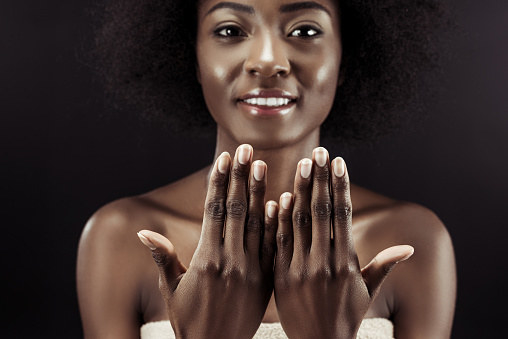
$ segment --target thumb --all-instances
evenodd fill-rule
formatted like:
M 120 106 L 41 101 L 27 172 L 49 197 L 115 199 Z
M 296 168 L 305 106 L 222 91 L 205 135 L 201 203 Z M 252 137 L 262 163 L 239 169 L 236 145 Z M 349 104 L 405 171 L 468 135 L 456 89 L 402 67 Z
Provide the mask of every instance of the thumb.
M 140 230 L 137 234 L 142 243 L 150 249 L 155 262 L 159 268 L 160 276 L 160 283 L 161 292 L 167 288 L 172 292 L 176 287 L 180 276 L 188 270 L 179 260 L 173 244 L 165 237 L 158 233 L 147 230 Z
M 396 264 L 411 257 L 414 252 L 414 247 L 407 245 L 399 245 L 397 246 L 390 247 L 382 251 L 375 256 L 370 263 L 365 266 L 361 271 L 362 276 L 365 282 L 371 298 L 375 297 L 383 281 Z

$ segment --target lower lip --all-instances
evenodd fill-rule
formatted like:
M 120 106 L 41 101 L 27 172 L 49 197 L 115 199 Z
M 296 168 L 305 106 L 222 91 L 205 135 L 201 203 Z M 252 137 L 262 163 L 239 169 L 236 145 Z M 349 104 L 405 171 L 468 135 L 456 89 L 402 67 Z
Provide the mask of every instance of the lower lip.
M 288 114 L 295 105 L 294 101 L 287 104 L 287 105 L 275 107 L 252 105 L 242 101 L 239 102 L 240 107 L 248 113 L 255 116 L 264 117 L 270 117 L 283 116 Z

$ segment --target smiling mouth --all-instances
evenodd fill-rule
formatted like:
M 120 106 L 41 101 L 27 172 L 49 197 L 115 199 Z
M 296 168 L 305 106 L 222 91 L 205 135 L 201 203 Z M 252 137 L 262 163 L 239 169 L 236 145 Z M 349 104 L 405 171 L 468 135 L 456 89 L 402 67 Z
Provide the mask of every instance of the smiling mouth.
M 256 97 L 258 98 L 252 97 L 254 98 L 250 98 L 242 100 L 241 101 L 241 102 L 254 106 L 271 108 L 287 106 L 290 103 L 296 101 L 288 98 L 276 97 Z
M 240 97 L 237 101 L 244 110 L 251 115 L 258 116 L 267 116 L 265 117 L 285 115 L 289 113 L 297 101 L 297 97 L 286 91 L 278 89 L 256 89 Z

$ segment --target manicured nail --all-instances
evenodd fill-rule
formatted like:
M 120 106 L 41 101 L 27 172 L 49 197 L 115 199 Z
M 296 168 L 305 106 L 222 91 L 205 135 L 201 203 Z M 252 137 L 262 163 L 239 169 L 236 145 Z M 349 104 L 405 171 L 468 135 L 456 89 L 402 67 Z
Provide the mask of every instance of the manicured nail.
M 340 157 L 338 157 L 334 159 L 333 171 L 334 171 L 335 176 L 340 177 L 344 176 L 345 172 L 345 164 L 344 160 Z
M 137 234 L 141 242 L 151 250 L 153 250 L 152 251 L 156 249 L 156 247 L 147 237 L 142 234 L 143 231 L 139 231 L 141 232 L 137 232 Z
M 226 174 L 229 167 L 229 157 L 227 156 L 228 154 L 227 152 L 223 152 L 219 157 L 218 167 L 218 171 L 223 174 Z
M 287 193 L 283 193 L 281 197 L 281 206 L 285 209 L 289 209 L 291 202 L 292 198 L 291 193 L 285 192 Z
M 322 147 L 317 147 L 319 148 L 314 149 L 314 154 L 315 160 L 318 166 L 320 167 L 324 167 L 327 161 L 327 153 L 328 153 L 326 149 Z
M 238 160 L 242 165 L 246 165 L 249 161 L 251 157 L 252 149 L 250 145 L 245 144 L 240 146 L 239 145 L 238 156 Z
M 306 179 L 310 176 L 312 167 L 312 161 L 309 159 L 302 159 L 300 164 L 300 168 L 301 176 Z
M 409 253 L 405 256 L 396 262 L 397 263 L 399 263 L 408 259 L 414 254 L 414 248 L 412 246 L 406 245 L 405 246 L 401 246 L 400 252 L 404 252 L 408 251 Z
M 256 181 L 261 181 L 264 179 L 266 166 L 265 166 L 264 162 L 258 160 L 253 163 L 253 174 Z
M 276 206 L 275 202 L 268 202 L 267 205 L 267 213 L 268 217 L 273 218 L 275 218 L 276 214 Z

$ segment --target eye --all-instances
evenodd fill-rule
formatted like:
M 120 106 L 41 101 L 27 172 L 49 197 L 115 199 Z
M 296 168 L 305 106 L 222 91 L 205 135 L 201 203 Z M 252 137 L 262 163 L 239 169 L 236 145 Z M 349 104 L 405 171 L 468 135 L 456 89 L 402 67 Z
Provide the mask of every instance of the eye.
M 306 26 L 301 26 L 292 31 L 289 35 L 291 37 L 295 37 L 310 38 L 315 37 L 322 34 L 322 31 L 314 27 L 309 25 L 304 25 Z
M 217 28 L 214 32 L 215 35 L 222 38 L 235 37 L 243 37 L 247 35 L 238 27 L 234 26 L 229 25 L 231 26 L 224 26 Z

